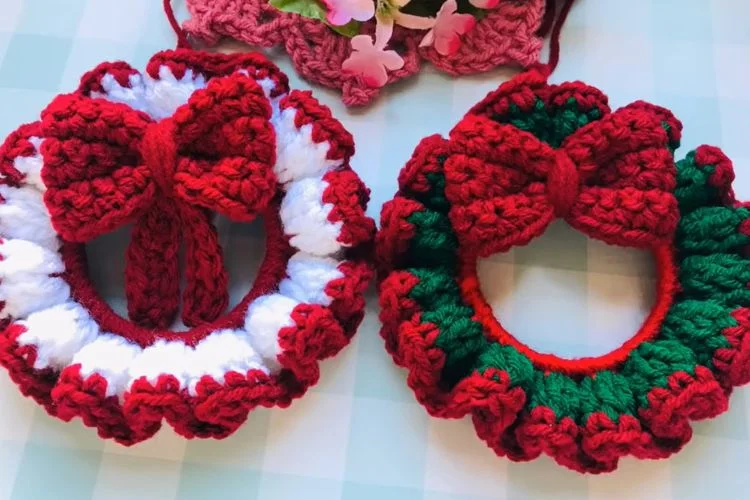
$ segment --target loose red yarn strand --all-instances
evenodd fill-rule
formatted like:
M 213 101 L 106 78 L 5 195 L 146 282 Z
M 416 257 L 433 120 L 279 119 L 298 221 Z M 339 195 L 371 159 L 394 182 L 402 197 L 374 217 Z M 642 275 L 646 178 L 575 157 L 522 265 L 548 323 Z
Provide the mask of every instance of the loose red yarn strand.
M 559 62 L 560 52 L 560 37 L 562 28 L 572 7 L 574 0 L 566 0 L 561 9 L 559 15 L 555 16 L 556 12 L 556 0 L 547 0 L 546 9 L 541 27 L 538 32 L 540 36 L 546 36 L 551 27 L 549 58 L 547 63 L 534 66 L 535 70 L 542 71 L 547 77 L 555 70 Z
M 537 32 L 538 36 L 545 38 L 549 34 L 554 22 L 556 10 L 556 0 L 546 0 L 545 5 L 545 11 L 542 22 Z
M 550 39 L 550 51 L 549 60 L 547 64 L 549 68 L 549 73 L 553 72 L 559 63 L 560 47 L 560 36 L 562 28 L 572 7 L 574 0 L 566 0 L 554 25 Z
M 177 48 L 192 48 L 185 32 L 181 27 L 175 16 L 175 14 L 171 4 L 171 0 L 163 0 L 163 7 L 168 20 L 178 39 Z

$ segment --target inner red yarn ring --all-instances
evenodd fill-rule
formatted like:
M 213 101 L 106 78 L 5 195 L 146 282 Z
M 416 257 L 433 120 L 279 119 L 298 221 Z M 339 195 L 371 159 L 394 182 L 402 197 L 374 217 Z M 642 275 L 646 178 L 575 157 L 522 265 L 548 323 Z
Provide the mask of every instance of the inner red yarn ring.
M 274 203 L 262 216 L 266 241 L 264 258 L 258 271 L 257 278 L 249 291 L 233 309 L 212 322 L 204 323 L 194 328 L 180 332 L 164 329 L 153 329 L 142 327 L 118 315 L 96 290 L 88 275 L 88 265 L 85 245 L 66 242 L 60 250 L 67 270 L 66 279 L 76 300 L 88 310 L 101 329 L 123 337 L 144 347 L 152 344 L 157 340 L 180 340 L 189 345 L 194 346 L 201 340 L 220 329 L 241 327 L 249 304 L 257 298 L 272 291 L 285 276 L 286 264 L 292 251 L 282 227 L 278 212 L 278 204 Z
M 522 342 L 505 329 L 495 316 L 491 306 L 482 293 L 477 272 L 477 255 L 470 252 L 461 252 L 461 258 L 458 283 L 463 297 L 467 304 L 476 311 L 475 319 L 483 325 L 488 336 L 501 344 L 510 345 L 528 357 L 535 366 L 547 372 L 561 372 L 571 375 L 590 375 L 603 370 L 614 369 L 626 360 L 632 351 L 645 342 L 652 340 L 656 337 L 674 299 L 677 281 L 677 272 L 674 260 L 673 248 L 669 245 L 661 245 L 652 250 L 657 270 L 657 281 L 656 302 L 638 332 L 618 348 L 602 356 L 568 359 L 552 354 L 538 352 Z

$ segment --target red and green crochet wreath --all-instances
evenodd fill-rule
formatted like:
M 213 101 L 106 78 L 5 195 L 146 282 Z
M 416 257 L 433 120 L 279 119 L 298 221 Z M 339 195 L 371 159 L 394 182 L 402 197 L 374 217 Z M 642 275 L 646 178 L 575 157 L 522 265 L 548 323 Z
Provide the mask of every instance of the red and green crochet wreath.
M 165 420 L 182 436 L 223 438 L 237 429 L 255 407 L 287 406 L 319 379 L 319 361 L 335 354 L 349 342 L 364 314 L 364 291 L 373 272 L 360 249 L 370 246 L 376 224 L 364 214 L 369 192 L 348 164 L 355 147 L 350 133 L 309 93 L 289 89 L 286 76 L 260 54 L 208 54 L 185 49 L 155 54 L 142 74 L 124 62 L 104 63 L 84 75 L 76 92 L 56 97 L 37 122 L 19 127 L 0 148 L 0 361 L 25 395 L 35 398 L 51 415 L 67 421 L 78 416 L 102 436 L 129 445 L 151 437 Z M 237 223 L 263 219 L 266 239 L 265 255 L 253 287 L 228 313 L 228 279 L 214 221 L 217 213 Z M 86 242 L 126 224 L 132 224 L 125 274 L 129 321 L 119 316 L 97 292 L 88 276 Z M 186 331 L 170 330 L 181 304 Z M 184 248 L 185 287 L 180 290 L 180 248 Z
M 733 175 L 732 164 L 719 149 L 703 145 L 676 164 L 672 158 L 681 136 L 681 124 L 668 110 L 640 101 L 611 112 L 603 92 L 578 82 L 550 85 L 542 74 L 532 70 L 503 85 L 474 107 L 445 139 L 439 136 L 424 138 L 400 174 L 398 195 L 383 207 L 376 251 L 383 274 L 380 286 L 382 334 L 396 363 L 408 369 L 408 383 L 430 414 L 451 419 L 471 415 L 478 435 L 499 455 L 521 462 L 546 454 L 573 470 L 596 473 L 614 470 L 620 457 L 664 458 L 679 450 L 692 436 L 690 421 L 714 417 L 726 410 L 732 388 L 750 381 L 750 259 L 750 207 L 736 201 L 731 186 Z M 617 350 L 597 358 L 566 359 L 532 350 L 503 328 L 480 292 L 476 271 L 476 259 L 528 243 L 559 217 L 586 235 L 610 244 L 652 251 L 658 268 L 657 302 L 640 330 Z

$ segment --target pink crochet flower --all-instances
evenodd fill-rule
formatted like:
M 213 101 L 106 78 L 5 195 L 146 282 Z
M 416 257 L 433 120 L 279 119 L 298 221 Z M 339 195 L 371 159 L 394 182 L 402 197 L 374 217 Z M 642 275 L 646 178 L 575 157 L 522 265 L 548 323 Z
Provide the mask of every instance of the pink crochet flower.
M 327 18 L 328 22 L 335 26 L 342 26 L 353 20 L 362 21 L 366 21 L 372 18 L 375 13 L 375 9 L 373 0 L 322 0 L 328 9 Z
M 344 62 L 365 46 L 352 47 L 350 39 L 335 32 L 320 21 L 280 11 L 269 4 L 268 0 L 185 0 L 192 18 L 184 24 L 185 30 L 195 39 L 207 45 L 215 45 L 224 37 L 234 38 L 251 46 L 268 48 L 279 46 L 289 53 L 292 62 L 300 75 L 312 82 L 341 90 L 345 104 L 349 106 L 360 106 L 369 103 L 380 93 L 381 88 L 371 85 L 382 80 L 382 73 L 378 72 L 378 79 L 368 81 L 361 70 L 349 71 L 344 70 Z M 544 14 L 545 0 L 470 0 L 475 4 L 494 5 L 471 31 L 461 36 L 462 43 L 453 55 L 444 55 L 437 51 L 436 41 L 429 47 L 418 47 L 426 31 L 413 29 L 400 11 L 393 23 L 393 33 L 388 42 L 388 47 L 394 49 L 403 61 L 403 66 L 398 69 L 390 69 L 386 65 L 387 85 L 417 74 L 423 61 L 428 61 L 439 70 L 456 76 L 487 71 L 502 65 L 529 66 L 539 61 L 542 39 L 537 35 Z M 362 24 L 361 34 L 373 37 L 375 30 L 374 21 Z M 396 60 L 386 55 L 389 64 Z M 397 5 L 395 0 L 389 0 L 390 6 Z M 367 70 L 366 74 L 375 74 L 375 70 Z M 373 42 L 365 50 L 378 45 Z M 383 63 L 382 55 L 377 59 Z
M 476 26 L 476 20 L 471 14 L 458 14 L 457 11 L 458 6 L 456 0 L 447 0 L 442 6 L 437 15 L 434 27 L 429 31 L 420 44 L 420 47 L 426 47 L 433 46 L 438 53 L 442 55 L 453 55 L 458 51 L 461 45 L 461 41 L 460 36 L 469 32 Z

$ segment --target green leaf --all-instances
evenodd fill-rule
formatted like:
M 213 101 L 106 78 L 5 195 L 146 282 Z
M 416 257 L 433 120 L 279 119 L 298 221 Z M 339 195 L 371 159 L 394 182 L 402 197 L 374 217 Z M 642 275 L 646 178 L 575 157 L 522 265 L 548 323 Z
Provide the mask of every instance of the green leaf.
M 348 23 L 344 25 L 340 26 L 329 25 L 330 28 L 336 32 L 346 37 L 351 38 L 359 34 L 360 30 L 361 23 L 355 20 L 353 20 Z
M 283 12 L 294 13 L 309 18 L 324 21 L 325 23 L 326 15 L 326 10 L 322 4 L 316 0 L 270 0 L 269 3 L 275 8 Z

